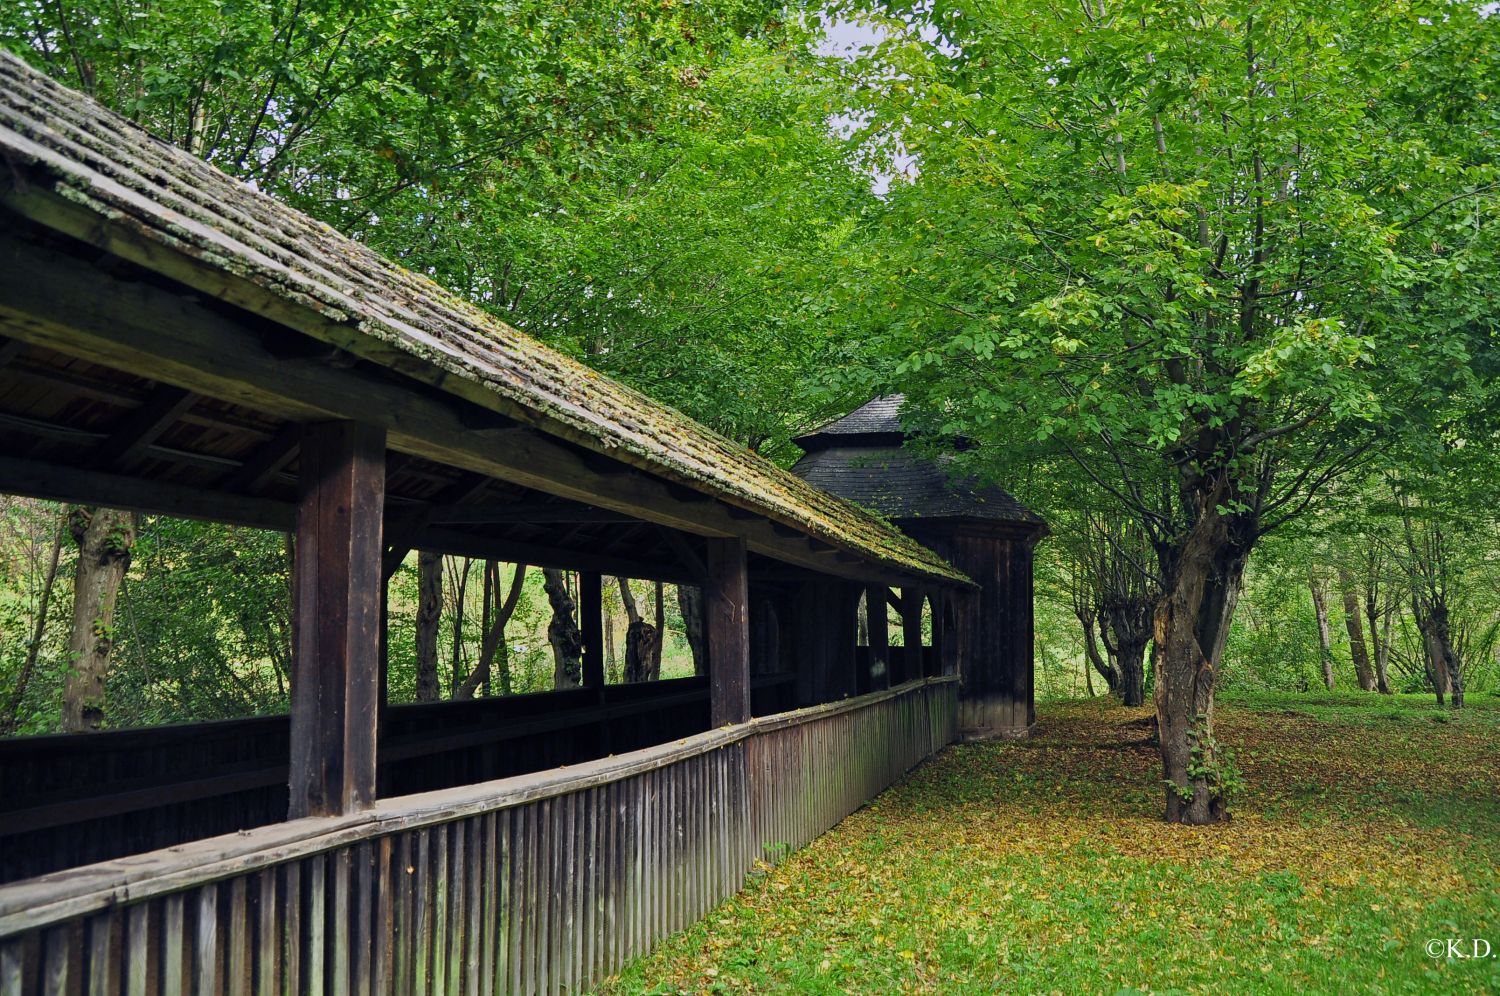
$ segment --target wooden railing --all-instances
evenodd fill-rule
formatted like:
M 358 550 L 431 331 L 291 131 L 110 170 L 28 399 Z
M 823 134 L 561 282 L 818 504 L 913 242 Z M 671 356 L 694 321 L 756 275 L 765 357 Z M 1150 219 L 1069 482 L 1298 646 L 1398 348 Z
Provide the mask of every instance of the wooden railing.
M 284 715 L 77 735 L 36 736 L 0 740 L 0 883 L 283 821 L 287 811 L 288 718 Z M 583 688 L 455 702 L 393 706 L 381 721 L 378 783 L 383 796 L 405 795 L 569 765 L 698 733 L 708 728 L 709 694 L 705 678 L 692 677 L 628 685 L 606 685 L 602 703 L 596 689 Z M 787 709 L 794 675 L 755 675 L 753 693 L 758 714 Z
M 576 991 L 694 921 L 739 888 L 758 857 L 770 860 L 813 839 L 955 736 L 957 680 L 938 677 L 838 703 L 769 717 L 574 767 L 387 800 L 358 816 L 304 819 L 116 860 L 0 887 L 0 996 L 46 992 L 157 993 L 515 993 Z

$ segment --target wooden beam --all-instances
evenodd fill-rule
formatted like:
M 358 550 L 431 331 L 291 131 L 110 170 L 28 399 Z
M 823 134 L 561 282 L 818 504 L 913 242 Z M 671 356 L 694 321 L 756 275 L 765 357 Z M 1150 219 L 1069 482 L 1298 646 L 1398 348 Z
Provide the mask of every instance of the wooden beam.
M 508 524 L 603 523 L 640 521 L 623 513 L 571 503 L 533 502 L 520 502 L 508 504 L 449 504 L 432 506 L 428 520 L 434 524 Z
M 703 587 L 710 690 L 710 723 L 713 728 L 746 722 L 750 719 L 751 703 L 747 554 L 743 540 L 709 538 L 707 542 L 707 576 Z
M 866 586 L 865 599 L 869 640 L 869 660 L 871 683 L 871 690 L 882 690 L 890 687 L 890 656 L 887 603 L 888 589 L 883 585 Z
M 419 532 L 414 536 L 411 548 L 456 555 L 495 559 L 511 563 L 524 563 L 535 566 L 581 571 L 677 583 L 695 583 L 694 579 L 678 565 L 648 562 L 621 556 L 604 555 L 592 552 L 449 529 L 430 527 Z
M 226 477 L 221 486 L 224 490 L 252 494 L 260 491 L 295 458 L 300 444 L 302 431 L 300 425 L 289 422 L 282 426 L 273 437 L 251 454 L 239 468 Z
M 112 462 L 107 459 L 107 448 L 101 445 L 111 437 L 109 433 L 75 427 L 8 412 L 0 412 L 0 425 L 22 435 L 54 440 L 75 446 L 94 445 L 94 451 L 85 457 L 108 465 Z M 141 448 L 153 457 L 172 463 L 201 467 L 217 471 L 239 467 L 241 463 L 233 458 L 184 450 L 148 442 Z
M 698 535 L 743 537 L 753 552 L 837 576 L 899 585 L 913 581 L 912 575 L 869 559 L 854 565 L 815 555 L 805 546 L 806 531 L 759 515 L 742 520 L 718 499 L 682 501 L 669 490 L 686 484 L 652 476 L 614 458 L 534 429 L 522 429 L 496 440 L 470 428 L 482 404 L 504 409 L 495 413 L 519 420 L 544 418 L 495 393 L 482 391 L 470 402 L 367 363 L 348 370 L 322 364 L 281 362 L 267 349 L 259 320 L 253 327 L 198 304 L 190 294 L 176 293 L 143 280 L 109 282 L 107 294 L 78 292 L 102 284 L 99 265 L 22 239 L 14 231 L 0 233 L 0 315 L 15 338 L 295 421 L 348 419 L 386 427 L 391 448 Z M 0 202 L 29 215 L 46 214 L 48 225 L 68 232 L 65 203 L 48 201 L 46 192 L 36 187 L 31 194 L 0 194 Z M 401 368 L 416 377 L 419 359 L 402 353 Z M 96 219 L 72 234 L 87 238 L 98 228 Z M 131 246 L 107 240 L 111 251 L 129 252 Z
M 269 529 L 288 530 L 295 524 L 296 506 L 291 503 L 223 493 L 118 474 L 15 458 L 0 456 L 0 487 L 6 492 L 29 497 L 84 504 L 97 504 L 154 514 L 164 514 Z
M 114 431 L 95 448 L 92 461 L 112 469 L 118 469 L 128 464 L 143 452 L 199 399 L 197 395 L 180 387 L 165 385 L 156 389 L 141 406 L 125 416 Z
M 927 601 L 931 615 L 931 627 L 932 631 L 931 644 L 934 660 L 929 664 L 924 672 L 927 676 L 937 676 L 946 673 L 946 658 L 949 652 L 949 644 L 951 637 L 944 617 L 942 597 L 938 593 L 928 592 Z
M 681 532 L 657 526 L 658 531 L 666 541 L 676 557 L 696 580 L 700 586 L 707 582 L 708 575 L 708 567 Z
M 382 575 L 388 580 L 398 570 L 410 551 L 418 547 L 416 540 L 419 534 L 431 524 L 434 505 L 421 504 L 399 510 L 390 516 L 385 528 L 385 548 L 382 558 Z M 490 485 L 490 478 L 478 473 L 466 472 L 439 493 L 437 505 L 456 505 L 467 501 L 481 493 Z M 388 455 L 388 469 L 393 463 Z
M 302 440 L 294 572 L 295 597 L 293 679 L 291 683 L 289 818 L 345 814 L 373 806 L 376 792 L 376 744 L 379 691 L 381 536 L 384 498 L 385 434 L 381 428 L 350 422 L 325 422 L 308 425 Z

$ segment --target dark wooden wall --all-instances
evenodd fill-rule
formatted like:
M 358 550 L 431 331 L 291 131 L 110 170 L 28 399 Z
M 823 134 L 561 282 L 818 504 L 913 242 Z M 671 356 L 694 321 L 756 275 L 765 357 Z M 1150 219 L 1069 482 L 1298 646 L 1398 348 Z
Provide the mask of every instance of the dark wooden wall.
M 835 701 L 857 694 L 856 657 L 856 608 L 862 587 L 855 583 L 828 578 L 804 581 L 784 613 L 791 631 L 782 638 L 783 653 L 798 677 L 798 704 L 804 706 Z
M 79 735 L 30 737 L 0 740 L 0 881 L 14 881 L 51 871 L 282 821 L 288 810 L 288 716 L 282 716 Z M 638 749 L 708 729 L 708 691 L 705 677 L 695 677 L 632 685 L 607 685 L 603 707 L 592 688 L 456 702 L 397 706 L 386 709 L 379 740 L 379 795 L 390 797 L 522 774 Z M 759 675 L 754 681 L 753 706 L 762 715 L 791 709 L 794 686 L 788 675 Z
M 945 524 L 902 524 L 913 536 L 945 557 L 979 584 L 978 590 L 949 593 L 955 612 L 939 660 L 959 662 L 962 680 L 960 728 L 964 736 L 974 738 L 1025 736 L 1035 722 L 1034 679 L 1033 548 L 1039 533 L 968 522 Z

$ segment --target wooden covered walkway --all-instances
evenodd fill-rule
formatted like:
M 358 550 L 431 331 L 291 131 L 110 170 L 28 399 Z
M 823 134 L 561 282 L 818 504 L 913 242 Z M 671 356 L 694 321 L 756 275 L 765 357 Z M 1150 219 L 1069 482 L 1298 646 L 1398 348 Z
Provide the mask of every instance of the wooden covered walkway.
M 128 122 L 0 53 L 0 491 L 291 531 L 296 541 L 291 715 L 197 726 L 10 740 L 0 750 L 0 993 L 572 992 L 696 918 L 738 887 L 755 862 L 806 843 L 954 736 L 962 661 L 942 625 L 945 603 L 972 587 L 965 575 L 891 526 L 512 330 L 489 314 L 139 130 Z M 385 581 L 415 548 L 579 571 L 584 649 L 582 688 L 466 703 L 399 707 L 385 702 Z M 600 631 L 601 573 L 693 584 L 704 592 L 707 676 L 631 687 L 605 686 Z M 907 647 L 894 655 L 877 620 L 867 647 L 856 647 L 855 610 L 862 596 L 880 621 L 891 604 L 906 609 Z M 922 605 L 935 605 L 932 647 L 920 646 Z

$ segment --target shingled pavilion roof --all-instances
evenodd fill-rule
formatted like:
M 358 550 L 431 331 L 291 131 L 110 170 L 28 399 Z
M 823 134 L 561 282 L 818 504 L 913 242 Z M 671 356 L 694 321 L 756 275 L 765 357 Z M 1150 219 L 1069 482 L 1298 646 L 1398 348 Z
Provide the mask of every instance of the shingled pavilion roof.
M 983 519 L 1045 529 L 1045 521 L 1003 489 L 952 476 L 946 459 L 935 458 L 901 446 L 909 437 L 900 420 L 904 396 L 897 394 L 877 398 L 846 416 L 795 440 L 807 453 L 794 467 L 793 472 L 820 488 L 849 499 L 894 520 Z
M 357 358 L 489 409 L 533 429 L 611 458 L 869 561 L 931 579 L 964 584 L 964 575 L 898 530 L 647 397 L 533 340 L 477 306 L 384 258 L 368 247 L 219 171 L 31 68 L 12 55 L 0 53 L 0 198 L 11 209 L 212 297 L 328 343 Z

